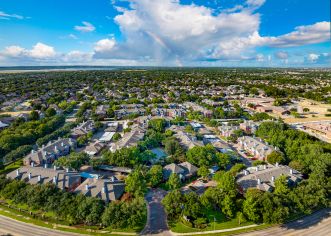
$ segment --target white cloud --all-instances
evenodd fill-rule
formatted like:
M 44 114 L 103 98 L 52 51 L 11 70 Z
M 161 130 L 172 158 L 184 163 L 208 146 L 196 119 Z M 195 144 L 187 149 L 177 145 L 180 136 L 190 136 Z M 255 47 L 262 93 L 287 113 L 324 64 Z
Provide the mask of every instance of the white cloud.
M 54 48 L 45 44 L 39 42 L 33 46 L 31 50 L 26 49 L 16 45 L 9 46 L 4 49 L 0 54 L 3 57 L 10 59 L 33 60 L 43 60 L 55 58 L 57 54 Z
M 11 19 L 17 19 L 21 20 L 25 18 L 24 17 L 20 15 L 14 14 L 9 14 L 2 11 L 0 11 L 0 19 L 8 20 Z
M 84 21 L 83 20 L 82 25 L 78 26 L 75 26 L 74 29 L 81 32 L 91 32 L 95 31 L 95 26 L 88 22 Z
M 330 22 L 320 22 L 310 25 L 296 27 L 293 31 L 283 35 L 275 36 L 261 36 L 259 32 L 261 21 L 260 15 L 256 12 L 265 2 L 265 0 L 247 0 L 231 9 L 224 9 L 220 11 L 204 6 L 192 4 L 183 4 L 178 0 L 123 0 L 130 5 L 124 8 L 122 3 L 120 8 L 114 3 L 118 13 L 114 20 L 119 26 L 123 40 L 117 41 L 110 34 L 92 45 L 93 49 L 89 53 L 76 51 L 60 54 L 55 52 L 53 47 L 46 45 L 35 45 L 33 49 L 29 50 L 16 46 L 8 47 L 1 53 L 2 57 L 19 57 L 33 59 L 54 58 L 59 62 L 76 62 L 85 60 L 89 63 L 102 62 L 130 62 L 131 64 L 143 62 L 158 65 L 187 65 L 201 61 L 205 63 L 213 61 L 255 61 L 268 63 L 272 61 L 270 55 L 257 54 L 256 47 L 268 47 L 279 48 L 292 47 L 323 42 L 330 40 Z M 82 32 L 91 32 L 96 29 L 91 23 L 84 21 L 81 25 L 75 26 L 75 30 Z M 281 50 L 273 55 L 285 62 L 288 58 L 288 54 Z M 71 34 L 65 38 L 77 39 L 76 35 Z M 306 61 L 310 58 L 306 56 Z
M 106 53 L 111 51 L 114 47 L 116 43 L 114 39 L 113 38 L 111 39 L 106 38 L 106 39 L 99 40 L 99 41 L 95 43 L 94 50 L 95 52 L 100 53 Z
M 5 48 L 2 54 L 3 56 L 10 57 L 17 57 L 21 56 L 25 53 L 25 49 L 19 46 L 13 45 L 14 46 L 9 46 Z
M 56 53 L 53 47 L 47 45 L 39 42 L 37 44 L 33 46 L 32 50 L 29 51 L 28 55 L 33 58 L 41 59 L 46 58 L 51 58 L 55 56 L 56 54 Z
M 318 22 L 314 24 L 310 25 L 296 27 L 294 31 L 290 33 L 276 37 L 267 37 L 264 39 L 267 45 L 275 47 L 287 47 L 300 46 L 310 44 L 320 43 L 322 42 L 329 41 L 331 36 L 330 33 L 330 22 L 322 21 L 324 22 Z
M 319 59 L 320 55 L 312 53 L 308 55 L 308 60 L 312 62 L 313 62 Z
M 121 14 L 117 15 L 114 19 L 119 26 L 122 33 L 126 41 L 119 43 L 110 52 L 106 53 L 96 52 L 95 58 L 142 58 L 146 57 L 153 58 L 159 61 L 177 60 L 194 60 L 199 57 L 204 57 L 206 53 L 210 54 L 218 47 L 224 47 L 228 48 L 227 43 L 234 38 L 249 37 L 257 31 L 260 23 L 260 19 L 259 15 L 248 11 L 243 11 L 235 13 L 220 13 L 215 15 L 213 10 L 204 6 L 190 5 L 181 5 L 179 1 L 167 0 L 131 0 L 130 3 L 130 8 L 120 8 Z M 222 53 L 219 49 L 217 53 Z M 237 51 L 241 51 L 239 47 Z

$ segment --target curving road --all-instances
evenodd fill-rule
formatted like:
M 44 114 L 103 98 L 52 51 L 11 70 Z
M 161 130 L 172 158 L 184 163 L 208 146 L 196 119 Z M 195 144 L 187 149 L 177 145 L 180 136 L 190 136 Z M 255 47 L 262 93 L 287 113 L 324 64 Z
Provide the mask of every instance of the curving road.
M 314 236 L 331 236 L 331 209 L 329 208 L 314 213 L 310 215 L 300 219 L 291 222 L 278 227 L 274 227 L 267 229 L 244 234 L 239 235 L 246 236 L 263 236 L 267 235 L 278 236 L 309 236 L 313 235 Z
M 79 234 L 66 232 L 62 231 L 54 230 L 26 223 L 19 221 L 0 215 L 0 235 L 4 235 L 23 236 L 73 236 L 77 236 L 81 234 Z
M 331 236 L 331 208 L 321 210 L 303 218 L 294 221 L 283 225 L 249 233 L 239 234 L 242 236 L 309 236 Z M 0 215 L 0 236 L 4 235 L 21 236 L 78 236 L 79 234 L 54 230 L 22 222 Z M 152 192 L 147 198 L 147 201 L 150 203 L 148 224 L 147 224 L 145 229 L 142 233 L 142 235 L 180 235 L 169 231 L 166 222 L 166 216 L 158 212 L 160 205 L 159 205 L 164 193 L 161 191 Z M 192 233 L 190 235 L 196 235 L 200 234 L 213 233 L 212 231 L 208 232 Z

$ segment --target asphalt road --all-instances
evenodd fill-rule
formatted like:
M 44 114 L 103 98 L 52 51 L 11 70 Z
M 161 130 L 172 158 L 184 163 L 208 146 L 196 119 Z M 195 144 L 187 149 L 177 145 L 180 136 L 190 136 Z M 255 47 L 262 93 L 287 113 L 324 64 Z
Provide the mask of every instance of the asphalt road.
M 0 215 L 0 235 L 4 235 L 23 236 L 76 236 L 80 234 L 78 234 L 54 230 L 37 226 L 35 225 L 29 224 L 22 222 L 9 218 Z
M 142 231 L 141 235 L 172 235 L 169 231 L 169 229 L 167 223 L 167 219 L 165 211 L 161 203 L 161 201 L 164 197 L 166 195 L 166 191 L 159 189 L 155 189 L 157 190 L 152 190 L 147 194 L 145 198 L 148 203 L 148 216 L 147 223 L 144 230 Z
M 327 208 L 305 217 L 283 225 L 249 233 L 239 234 L 242 236 L 331 236 L 331 208 Z M 0 236 L 4 235 L 21 236 L 78 236 L 79 234 L 72 233 L 54 230 L 14 220 L 0 215 Z M 160 202 L 163 197 L 164 192 L 160 191 L 156 191 L 149 194 L 146 199 L 149 203 L 149 211 L 148 223 L 141 235 L 162 235 L 166 236 L 177 235 L 170 232 L 167 225 L 165 213 Z
M 268 235 L 277 236 L 331 236 L 331 208 L 327 209 L 324 209 L 313 214 L 278 227 L 273 227 L 269 229 L 262 230 L 244 234 L 239 234 L 242 236 L 264 236 Z

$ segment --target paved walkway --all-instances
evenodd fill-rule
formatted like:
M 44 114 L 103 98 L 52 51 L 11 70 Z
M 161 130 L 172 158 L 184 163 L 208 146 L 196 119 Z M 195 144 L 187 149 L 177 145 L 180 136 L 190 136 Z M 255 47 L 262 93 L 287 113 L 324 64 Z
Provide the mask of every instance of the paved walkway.
M 167 223 L 167 219 L 165 211 L 161 203 L 162 198 L 163 199 L 167 192 L 165 190 L 159 189 L 155 189 L 157 190 L 152 190 L 148 192 L 145 198 L 148 204 L 147 211 L 148 216 L 147 217 L 147 223 L 144 229 L 141 233 L 141 235 L 163 235 L 167 236 L 168 235 L 173 235 L 169 231 L 169 229 Z

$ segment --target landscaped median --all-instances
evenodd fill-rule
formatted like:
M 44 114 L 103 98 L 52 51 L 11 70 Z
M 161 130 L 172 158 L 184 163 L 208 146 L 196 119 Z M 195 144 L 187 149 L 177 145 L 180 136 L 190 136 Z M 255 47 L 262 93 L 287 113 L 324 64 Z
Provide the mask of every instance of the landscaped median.
M 171 231 L 172 234 L 176 236 L 184 236 L 195 235 L 214 236 L 219 236 L 232 235 L 250 232 L 264 229 L 268 228 L 273 226 L 274 225 L 266 224 L 262 224 L 260 225 L 249 225 L 240 227 L 225 229 L 219 230 L 203 231 L 195 232 L 183 233 L 179 233 Z
M 1 205 L 0 208 L 0 215 L 22 222 L 34 225 L 37 227 L 42 227 L 47 228 L 52 230 L 56 230 L 80 234 L 91 235 L 99 236 L 100 235 L 111 235 L 115 236 L 126 235 L 137 235 L 137 233 L 130 230 L 124 231 L 126 230 L 119 230 L 119 232 L 104 230 L 97 230 L 92 228 L 94 227 L 85 227 L 83 226 L 79 228 L 77 227 L 59 224 L 53 223 L 35 218 L 33 218 L 28 214 L 22 211 L 3 205 Z
M 205 213 L 208 219 L 208 225 L 204 228 L 201 229 L 197 228 L 193 228 L 185 224 L 185 220 L 173 222 L 169 222 L 169 226 L 174 235 L 184 235 L 201 234 L 216 233 L 220 233 L 231 232 L 232 233 L 239 230 L 243 232 L 267 227 L 270 227 L 270 224 L 264 224 L 258 225 L 251 222 L 241 222 L 239 225 L 239 221 L 237 218 L 228 220 L 220 211 L 210 210 Z

